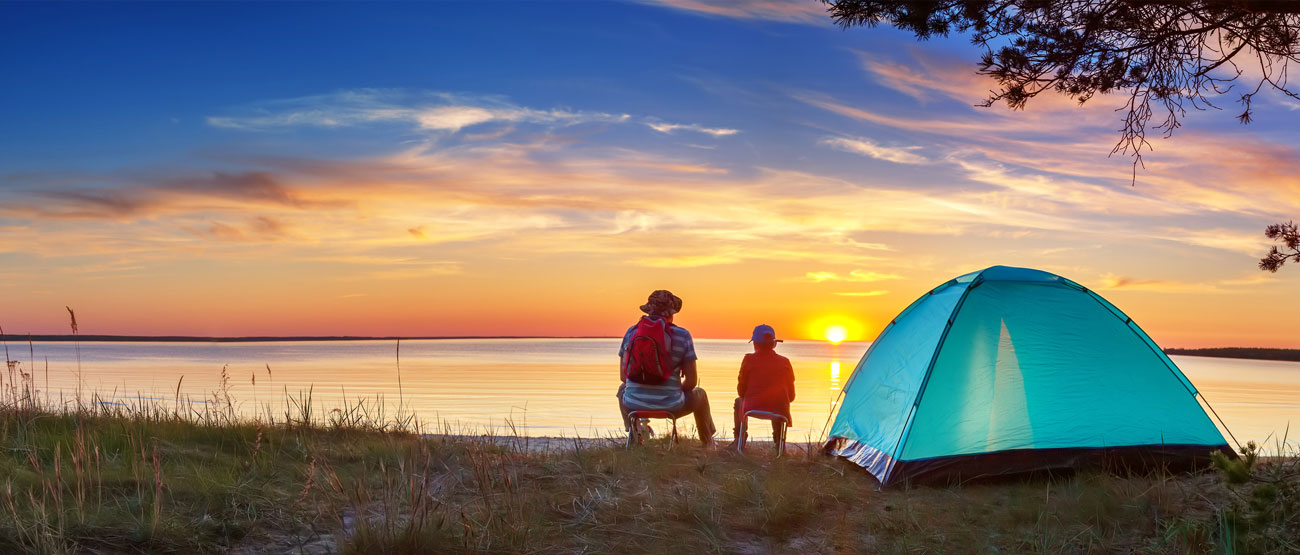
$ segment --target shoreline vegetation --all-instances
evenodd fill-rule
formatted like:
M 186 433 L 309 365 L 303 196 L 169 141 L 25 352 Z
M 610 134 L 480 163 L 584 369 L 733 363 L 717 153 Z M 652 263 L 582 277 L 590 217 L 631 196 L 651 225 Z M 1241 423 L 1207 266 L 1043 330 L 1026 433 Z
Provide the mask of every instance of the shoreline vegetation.
M 757 446 L 744 456 L 660 439 L 630 451 L 607 439 L 606 443 L 574 442 L 555 449 L 527 448 L 528 438 L 508 435 L 451 433 L 430 435 L 339 415 L 323 420 L 294 415 L 281 423 L 233 421 L 217 414 L 187 416 L 155 409 L 88 408 L 59 412 L 0 409 L 0 465 L 7 479 L 0 500 L 0 551 L 34 553 L 113 552 L 253 553 L 602 552 L 651 553 L 675 551 L 728 553 L 821 552 L 1064 553 L 1068 552 L 1211 553 L 1285 552 L 1295 550 L 1294 515 L 1261 519 L 1234 504 L 1242 489 L 1215 473 L 1123 477 L 1101 473 L 961 486 L 879 490 L 869 475 L 847 462 L 804 452 L 778 459 Z M 1267 481 L 1284 462 L 1260 462 L 1248 471 L 1244 483 Z
M 240 417 L 227 380 L 206 398 L 109 402 L 94 397 L 57 404 L 44 400 L 20 362 L 10 361 L 0 391 L 0 553 L 159 552 L 188 553 L 555 553 L 559 552 L 688 553 L 851 552 L 1024 553 L 1282 553 L 1300 550 L 1300 462 L 1293 456 L 1262 458 L 1252 445 L 1240 460 L 1218 459 L 1215 470 L 1193 474 L 1116 475 L 1094 472 L 937 487 L 879 489 L 872 476 L 851 463 L 798 446 L 781 459 L 759 443 L 742 456 L 726 448 L 704 449 L 692 440 L 673 445 L 661 437 L 629 451 L 620 436 L 601 439 L 530 438 L 509 421 L 500 429 L 472 430 L 419 422 L 399 404 L 392 413 L 382 397 L 354 399 L 345 407 L 322 407 L 313 402 L 310 390 L 287 395 L 280 409 L 267 405 L 257 417 Z M 1277 442 L 1277 453 L 1290 453 L 1284 438 Z
M 1163 349 L 1167 355 L 1193 356 L 1242 359 L 1300 362 L 1300 349 L 1226 347 L 1224 348 L 1210 348 L 1188 349 L 1171 348 Z

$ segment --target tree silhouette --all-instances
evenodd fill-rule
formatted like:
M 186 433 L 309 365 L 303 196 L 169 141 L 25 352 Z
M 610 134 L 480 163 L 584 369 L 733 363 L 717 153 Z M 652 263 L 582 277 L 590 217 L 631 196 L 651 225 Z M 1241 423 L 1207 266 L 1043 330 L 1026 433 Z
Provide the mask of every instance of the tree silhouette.
M 1145 135 L 1149 126 L 1170 136 L 1190 109 L 1218 108 L 1212 98 L 1227 95 L 1250 70 L 1236 99 L 1243 109 L 1237 118 L 1243 123 L 1251 122 L 1253 96 L 1268 88 L 1300 100 L 1287 86 L 1289 62 L 1300 61 L 1300 2 L 1268 0 L 826 0 L 831 17 L 844 28 L 888 23 L 923 40 L 956 32 L 970 33 L 972 42 L 984 49 L 977 72 L 993 77 L 999 85 L 981 104 L 987 106 L 1002 102 L 1018 110 L 1043 91 L 1055 91 L 1083 104 L 1098 94 L 1125 92 L 1127 109 L 1114 152 L 1133 155 L 1138 165 L 1143 149 L 1151 149 Z M 1164 118 L 1151 124 L 1158 111 Z
M 1294 221 L 1283 224 L 1276 224 L 1268 226 L 1265 231 L 1266 238 L 1277 240 L 1281 245 L 1280 249 L 1278 245 L 1272 246 L 1268 254 L 1260 260 L 1259 267 L 1263 270 L 1275 272 L 1279 269 L 1289 260 L 1300 263 L 1300 234 Z
M 1126 97 L 1119 139 L 1110 154 L 1132 155 L 1134 181 L 1144 151 L 1152 148 L 1146 137 L 1149 128 L 1171 137 L 1189 110 L 1219 109 L 1219 97 L 1235 98 L 1242 111 L 1236 116 L 1243 125 L 1252 122 L 1252 101 L 1261 91 L 1272 90 L 1298 100 L 1300 96 L 1288 87 L 1290 62 L 1300 62 L 1300 0 L 823 0 L 831 17 L 844 28 L 887 24 L 912 33 L 920 40 L 957 33 L 970 33 L 972 42 L 984 49 L 977 72 L 992 77 L 1000 86 L 980 103 L 985 107 L 1001 102 L 1014 109 L 1023 109 L 1031 99 L 1046 91 L 1063 94 L 1083 104 L 1099 94 L 1124 93 Z M 1260 262 L 1261 269 L 1275 271 L 1289 259 L 1300 262 L 1295 223 L 1269 225 L 1265 236 L 1280 240 L 1287 251 L 1274 247 Z

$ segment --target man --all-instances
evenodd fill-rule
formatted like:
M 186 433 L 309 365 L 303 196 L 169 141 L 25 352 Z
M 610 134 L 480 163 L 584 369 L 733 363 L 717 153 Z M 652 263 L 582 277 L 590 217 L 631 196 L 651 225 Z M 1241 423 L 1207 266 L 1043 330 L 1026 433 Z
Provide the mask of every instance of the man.
M 692 337 L 686 329 L 672 324 L 674 316 L 682 308 L 682 300 L 666 290 L 658 290 L 649 295 L 647 303 L 639 307 L 653 323 L 667 325 L 667 345 L 663 346 L 669 353 L 671 372 L 661 383 L 642 383 L 629 379 L 621 372 L 623 382 L 618 391 L 621 412 L 626 429 L 638 424 L 629 420 L 629 412 L 636 410 L 665 410 L 679 417 L 694 413 L 700 439 L 705 446 L 712 446 L 715 429 L 706 392 L 698 386 L 697 360 Z M 619 352 L 620 359 L 626 364 L 625 357 L 639 324 L 629 328 L 624 337 Z

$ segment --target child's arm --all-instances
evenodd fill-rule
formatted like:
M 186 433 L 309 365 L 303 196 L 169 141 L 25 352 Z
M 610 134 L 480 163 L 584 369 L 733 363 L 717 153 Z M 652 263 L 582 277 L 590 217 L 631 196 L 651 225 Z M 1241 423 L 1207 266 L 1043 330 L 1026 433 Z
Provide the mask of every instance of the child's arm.
M 737 382 L 737 395 L 743 398 L 746 390 L 746 385 L 748 370 L 749 355 L 747 354 L 743 359 L 739 372 Z
M 788 377 L 787 387 L 788 385 L 789 400 L 792 402 L 795 398 L 795 376 L 791 364 L 788 359 L 785 362 L 786 370 Z

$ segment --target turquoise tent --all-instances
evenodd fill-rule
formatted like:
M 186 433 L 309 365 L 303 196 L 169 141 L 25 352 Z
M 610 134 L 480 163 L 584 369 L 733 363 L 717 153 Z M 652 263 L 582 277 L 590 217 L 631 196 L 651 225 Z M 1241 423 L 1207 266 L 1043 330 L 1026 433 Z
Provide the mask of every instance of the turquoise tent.
M 1019 472 L 1101 466 L 1184 468 L 1204 463 L 1212 451 L 1233 452 L 1200 404 L 1197 389 L 1132 319 L 1094 292 L 1058 275 L 1031 269 L 995 266 L 947 281 L 912 303 L 881 332 L 847 381 L 827 449 L 866 468 L 883 486 L 908 481 L 954 481 Z

